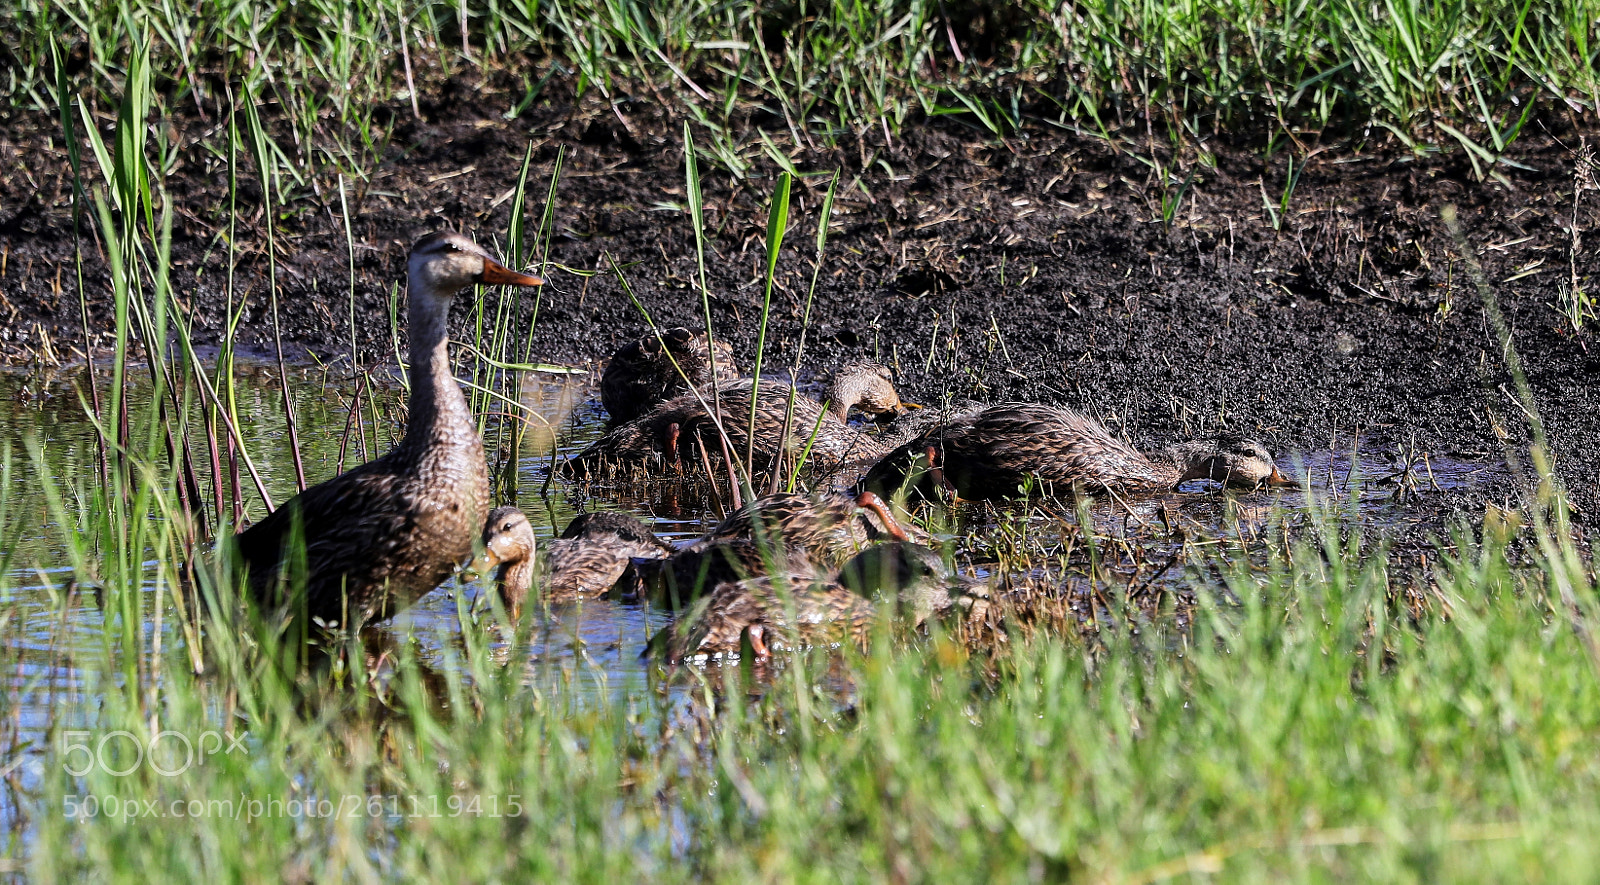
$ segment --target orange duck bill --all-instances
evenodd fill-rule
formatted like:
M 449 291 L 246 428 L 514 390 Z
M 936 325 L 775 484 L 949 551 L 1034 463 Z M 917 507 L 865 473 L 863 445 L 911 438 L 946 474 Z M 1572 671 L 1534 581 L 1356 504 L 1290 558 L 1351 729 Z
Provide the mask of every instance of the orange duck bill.
M 510 285 L 531 287 L 540 286 L 544 283 L 540 278 L 514 271 L 492 260 L 485 258 L 484 263 L 484 268 L 479 279 L 480 283 L 488 285 Z

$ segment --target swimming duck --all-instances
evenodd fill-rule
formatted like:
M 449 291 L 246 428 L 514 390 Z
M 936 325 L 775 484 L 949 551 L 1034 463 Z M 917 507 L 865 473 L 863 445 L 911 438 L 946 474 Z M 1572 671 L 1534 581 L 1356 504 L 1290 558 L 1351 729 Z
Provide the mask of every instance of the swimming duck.
M 846 562 L 834 580 L 817 580 L 798 575 L 768 576 L 720 583 L 676 622 L 650 639 L 646 652 L 674 663 L 690 656 L 736 653 L 746 641 L 757 659 L 769 658 L 772 648 L 852 643 L 865 649 L 878 609 L 868 594 L 893 601 L 901 619 L 917 626 L 932 615 L 955 609 L 972 610 L 987 599 L 987 589 L 978 582 L 952 576 L 934 551 L 914 543 L 896 542 L 871 547 Z
M 1117 438 L 1098 421 L 1069 409 L 1030 403 L 1003 403 L 963 414 L 894 449 L 870 471 L 861 486 L 888 495 L 901 486 L 919 463 L 923 470 L 916 484 L 924 495 L 937 485 L 953 490 L 964 499 L 1014 498 L 1027 478 L 1035 478 L 1044 493 L 1081 489 L 1089 493 L 1168 489 L 1194 479 L 1207 479 L 1241 487 L 1289 483 L 1274 465 L 1271 454 L 1259 443 L 1236 435 L 1182 442 L 1144 454 Z
M 632 560 L 661 559 L 673 553 L 674 548 L 657 538 L 644 523 L 626 514 L 605 511 L 582 514 L 572 520 L 558 538 L 547 543 L 543 563 L 538 563 L 536 538 L 527 517 L 515 506 L 502 506 L 491 514 L 484 529 L 484 543 L 490 567 L 495 569 L 494 583 L 511 618 L 519 618 L 521 609 L 534 584 L 536 572 L 542 572 L 543 593 L 550 599 L 562 600 L 600 593 L 615 584 Z
M 507 611 L 515 621 L 520 616 L 520 609 L 534 583 L 536 539 L 532 526 L 524 513 L 515 506 L 501 506 L 490 514 L 483 530 L 483 540 L 488 568 L 492 569 L 492 581 Z
M 831 569 L 851 555 L 886 537 L 907 540 L 908 536 L 879 496 L 869 492 L 853 497 L 840 492 L 823 492 L 814 494 L 778 493 L 758 498 L 735 511 L 701 537 L 660 563 L 635 563 L 618 583 L 618 597 L 630 602 L 647 600 L 676 610 L 719 584 L 772 574 L 787 574 L 794 583 L 815 578 L 819 565 Z
M 601 378 L 601 399 L 613 427 L 641 416 L 673 396 L 714 382 L 732 382 L 740 377 L 731 347 L 723 340 L 714 341 L 715 350 L 705 334 L 696 334 L 680 326 L 659 333 L 650 332 L 624 346 L 611 358 Z
M 817 576 L 818 570 L 804 551 L 740 538 L 721 538 L 703 541 L 682 549 L 664 559 L 650 560 L 636 559 L 625 569 L 615 588 L 615 596 L 625 602 L 648 602 L 672 610 L 681 609 L 718 585 L 771 575 L 784 575 L 797 582 L 808 582 Z
M 758 469 L 770 465 L 781 450 L 797 458 L 810 442 L 809 462 L 828 472 L 854 461 L 874 461 L 886 451 L 885 444 L 845 424 L 848 414 L 856 408 L 875 418 L 917 406 L 900 401 L 887 367 L 868 361 L 846 363 L 835 373 L 827 398 L 827 407 L 799 393 L 784 381 L 762 380 L 757 401 L 753 456 Z M 719 423 L 736 458 L 742 458 L 747 446 L 752 386 L 751 378 L 713 385 L 674 397 L 642 416 L 616 428 L 565 463 L 567 471 L 582 476 L 641 462 L 663 454 L 669 462 L 696 461 L 696 445 L 719 458 L 722 451 L 717 428 Z M 795 409 L 784 433 L 791 395 Z
M 879 496 L 871 492 L 864 492 L 853 497 L 842 492 L 828 491 L 809 494 L 777 493 L 754 500 L 733 512 L 709 531 L 699 543 L 730 539 L 765 541 L 801 551 L 818 562 L 831 567 L 836 566 L 847 557 L 884 538 L 909 540 L 907 529 L 902 527 Z
M 474 284 L 541 285 L 538 278 L 507 269 L 464 235 L 446 231 L 422 238 L 413 246 L 408 259 L 408 302 L 410 370 L 409 420 L 403 440 L 388 454 L 303 491 L 234 538 L 254 596 L 266 605 L 284 602 L 293 576 L 305 575 L 304 613 L 314 621 L 351 626 L 387 618 L 437 587 L 470 555 L 489 509 L 489 484 L 485 457 L 477 428 L 450 367 L 447 333 L 448 313 L 452 297 Z M 284 549 L 293 536 L 304 539 L 304 563 Z

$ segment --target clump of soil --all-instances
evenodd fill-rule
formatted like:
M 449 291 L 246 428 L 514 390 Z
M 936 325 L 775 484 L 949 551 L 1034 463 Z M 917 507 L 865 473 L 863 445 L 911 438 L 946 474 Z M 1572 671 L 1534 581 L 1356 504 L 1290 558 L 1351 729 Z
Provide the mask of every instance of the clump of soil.
M 1133 148 L 1056 130 L 1030 130 L 999 140 L 934 119 L 889 142 L 877 129 L 798 156 L 803 171 L 843 171 L 806 342 L 806 365 L 822 369 L 862 353 L 893 361 L 912 399 L 1036 399 L 1087 408 L 1139 442 L 1232 428 L 1261 437 L 1280 451 L 1409 446 L 1459 457 L 1503 457 L 1507 443 L 1525 445 L 1527 422 L 1461 250 L 1439 218 L 1442 206 L 1457 205 L 1466 242 L 1505 313 L 1579 516 L 1600 511 L 1600 420 L 1593 382 L 1600 345 L 1593 318 L 1577 330 L 1559 308 L 1562 285 L 1596 286 L 1596 254 L 1575 238 L 1600 226 L 1600 192 L 1575 192 L 1581 133 L 1525 135 L 1501 181 L 1478 182 L 1462 152 L 1425 160 L 1406 153 L 1327 150 L 1308 159 L 1283 211 L 1288 157 L 1208 143 L 1207 158 L 1154 151 L 1171 174 L 1158 177 Z M 352 274 L 358 347 L 368 360 L 392 358 L 388 309 L 410 242 L 428 231 L 453 226 L 501 246 L 521 161 L 532 142 L 531 193 L 542 193 L 560 150 L 565 152 L 550 260 L 593 276 L 549 269 L 532 336 L 534 358 L 575 363 L 603 358 L 645 325 L 610 269 L 613 259 L 659 325 L 700 326 L 694 236 L 685 205 L 681 124 L 645 102 L 631 104 L 625 123 L 608 109 L 555 103 L 508 122 L 497 113 L 512 100 L 494 85 L 455 79 L 415 119 L 398 103 L 391 147 L 352 206 L 353 260 L 332 179 L 297 196 L 280 214 L 278 275 L 284 339 L 324 358 L 349 353 Z M 13 361 L 82 358 L 69 168 L 53 118 L 15 111 L 0 124 L 0 346 Z M 711 308 L 717 331 L 749 365 L 761 309 L 767 200 L 776 170 L 762 160 L 740 181 L 702 153 Z M 228 293 L 226 168 L 194 142 L 215 123 L 173 118 L 178 161 L 164 185 L 174 208 L 173 275 L 202 342 L 220 336 Z M 774 297 L 768 353 L 787 366 L 799 339 L 826 176 L 797 180 Z M 258 191 L 248 184 L 239 196 L 237 292 L 248 299 L 246 334 L 257 347 L 271 342 L 265 233 Z M 103 356 L 112 317 L 101 241 L 87 220 L 82 235 L 93 348 Z M 1465 512 L 1516 492 L 1505 483 L 1451 500 Z M 515 337 L 522 338 L 535 305 L 526 301 Z

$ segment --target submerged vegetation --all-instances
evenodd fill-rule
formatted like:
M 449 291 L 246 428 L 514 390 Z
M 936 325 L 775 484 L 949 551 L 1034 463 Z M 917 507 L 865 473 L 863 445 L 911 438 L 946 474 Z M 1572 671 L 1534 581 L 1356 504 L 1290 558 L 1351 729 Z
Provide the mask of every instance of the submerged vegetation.
M 1380 130 L 1417 149 L 1457 143 L 1488 171 L 1534 113 L 1594 114 L 1595 3 L 1044 4 L 604 5 L 288 5 L 22 3 L 0 12 L 10 96 L 52 114 L 71 163 L 85 251 L 102 248 L 116 305 L 110 342 L 61 408 L 92 422 L 91 445 L 62 445 L 44 420 L 16 433 L 0 475 L 0 660 L 11 680 L 0 698 L 0 818 L 10 835 L 0 862 L 43 880 L 165 871 L 203 879 L 825 881 L 1157 881 L 1179 877 L 1478 880 L 1583 878 L 1600 862 L 1600 651 L 1594 563 L 1546 463 L 1541 427 L 1509 457 L 1531 489 L 1519 512 L 1493 510 L 1399 566 L 1346 500 L 1318 495 L 1292 519 L 1245 520 L 1235 499 L 1217 493 L 1224 526 L 1214 537 L 1171 529 L 1167 564 L 1106 565 L 1120 544 L 1084 504 L 1052 511 L 1052 537 L 1037 537 L 1027 509 L 1006 512 L 985 541 L 1004 576 L 980 638 L 967 628 L 894 635 L 886 618 L 870 648 L 780 655 L 770 667 L 725 664 L 618 680 L 584 638 L 567 657 L 530 652 L 538 605 L 510 630 L 494 601 L 462 584 L 451 620 L 331 650 L 323 663 L 285 666 L 272 626 L 234 618 L 238 593 L 215 539 L 314 481 L 386 451 L 399 432 L 391 374 L 356 357 L 352 293 L 350 365 L 332 370 L 341 399 L 309 417 L 281 356 L 251 385 L 233 344 L 245 303 L 232 300 L 233 215 L 209 258 L 231 293 L 219 352 L 202 356 L 189 336 L 195 317 L 168 277 L 174 202 L 164 195 L 172 133 L 151 117 L 180 112 L 211 120 L 232 203 L 262 201 L 271 263 L 274 211 L 296 189 L 327 185 L 340 205 L 390 138 L 396 97 L 420 113 L 426 86 L 474 65 L 527 79 L 520 112 L 558 78 L 624 124 L 636 95 L 658 96 L 686 119 L 687 211 L 703 234 L 697 166 L 706 152 L 735 173 L 757 153 L 786 168 L 791 148 L 871 125 L 891 139 L 916 116 L 955 115 L 999 136 L 1030 120 L 1157 139 L 1251 132 L 1298 151 Z M 520 383 L 538 367 L 518 293 L 488 293 L 472 309 L 456 367 L 485 436 L 497 501 L 550 496 L 552 445 L 527 421 Z M 545 273 L 561 165 L 541 182 L 524 162 L 504 240 L 508 263 Z M 765 308 L 789 214 L 787 168 L 769 203 Z M 738 475 L 744 489 L 798 487 L 804 472 L 780 463 L 772 476 Z M 819 272 L 828 246 L 825 220 L 814 243 Z M 1521 378 L 1509 336 L 1495 346 Z M 1059 605 L 1070 585 L 1090 606 Z M 1493 289 L 1474 279 L 1493 319 Z M 617 642 L 631 659 L 644 635 Z

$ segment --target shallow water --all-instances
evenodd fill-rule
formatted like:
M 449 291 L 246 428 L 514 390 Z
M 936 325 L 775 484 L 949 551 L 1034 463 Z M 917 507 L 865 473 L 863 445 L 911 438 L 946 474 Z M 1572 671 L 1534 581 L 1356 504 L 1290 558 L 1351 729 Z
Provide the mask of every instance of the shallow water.
M 84 662 L 101 661 L 103 617 L 86 590 L 63 606 L 72 573 L 62 528 L 45 489 L 56 489 L 69 513 L 96 477 L 95 431 L 85 418 L 78 391 L 88 396 L 87 375 L 82 370 L 49 375 L 0 375 L 0 423 L 9 460 L 0 524 L 10 556 L 2 560 L 6 602 L 3 617 L 10 643 L 12 720 L 4 725 L 19 742 L 40 737 L 51 727 L 63 695 L 80 694 L 95 683 Z M 1088 504 L 1097 535 L 1130 541 L 1143 562 L 1157 562 L 1185 538 L 1254 538 L 1276 523 L 1294 523 L 1332 500 L 1343 517 L 1372 528 L 1396 532 L 1438 515 L 1429 495 L 1474 488 L 1502 469 L 1491 462 L 1431 455 L 1414 457 L 1359 451 L 1282 453 L 1278 466 L 1303 484 L 1283 490 L 1234 494 L 1199 483 L 1171 493 Z M 554 458 L 575 452 L 604 431 L 593 377 L 526 374 L 520 392 L 528 432 L 513 462 L 518 499 L 542 541 L 553 537 L 582 509 L 615 508 L 637 514 L 670 540 L 692 538 L 718 516 L 717 503 L 701 484 L 664 480 L 573 487 L 548 475 Z M 665 623 L 662 613 L 605 599 L 534 608 L 535 623 L 526 651 L 528 680 L 564 686 L 579 705 L 639 694 L 650 675 L 638 657 L 649 635 Z M 386 449 L 399 435 L 402 386 L 383 374 L 364 384 L 291 368 L 289 382 L 307 479 L 313 483 Z M 394 640 L 415 636 L 427 664 L 452 667 L 451 639 L 463 630 L 458 611 L 467 610 L 470 630 L 491 630 L 497 653 L 507 653 L 505 632 L 493 624 L 479 582 L 451 582 L 380 629 Z M 294 492 L 294 465 L 275 366 L 251 365 L 239 372 L 240 411 L 248 417 L 242 431 L 271 496 L 281 502 Z M 1077 521 L 1073 502 L 1046 502 L 1034 508 L 968 506 L 946 536 L 984 538 L 1020 514 L 1037 536 Z M 170 611 L 144 623 L 147 633 L 169 647 L 184 640 Z M 135 371 L 129 393 L 131 414 L 147 414 L 151 386 Z M 994 559 L 981 543 L 958 559 L 974 574 L 987 575 Z M 491 467 L 502 467 L 513 456 L 490 445 Z M 252 513 L 263 512 L 251 490 Z M 1179 570 L 1160 579 L 1183 581 Z M 109 378 L 99 374 L 102 398 Z

